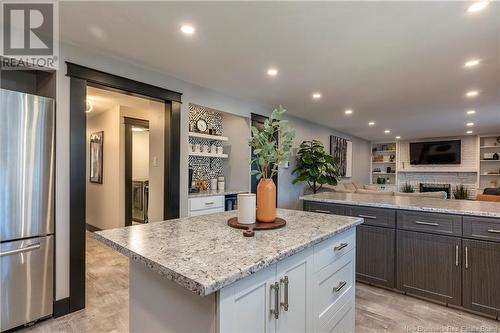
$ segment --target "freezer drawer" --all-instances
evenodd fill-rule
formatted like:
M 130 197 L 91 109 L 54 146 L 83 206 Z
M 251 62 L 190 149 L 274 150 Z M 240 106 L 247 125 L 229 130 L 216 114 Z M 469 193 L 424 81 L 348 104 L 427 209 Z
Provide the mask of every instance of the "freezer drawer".
M 53 307 L 53 235 L 31 239 L 4 243 L 0 243 L 0 264 L 1 286 L 0 290 L 1 308 L 1 332 L 33 321 L 51 315 Z

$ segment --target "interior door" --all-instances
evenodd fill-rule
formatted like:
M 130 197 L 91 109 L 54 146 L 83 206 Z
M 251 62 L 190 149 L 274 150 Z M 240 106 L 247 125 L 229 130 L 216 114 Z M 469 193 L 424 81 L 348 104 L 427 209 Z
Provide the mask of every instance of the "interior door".
M 267 117 L 251 113 L 251 125 L 257 128 L 258 129 L 262 129 L 264 125 L 264 121 L 269 118 Z M 252 193 L 256 193 L 257 186 L 258 182 L 255 175 L 251 175 L 251 191 Z M 274 175 L 273 180 L 276 185 L 277 188 L 278 186 L 278 175 Z M 257 169 L 256 165 L 252 164 L 252 170 Z M 278 202 L 278 191 L 276 191 L 276 202 Z M 276 132 L 275 139 L 278 140 L 278 135 Z M 271 169 L 270 167 L 269 170 Z

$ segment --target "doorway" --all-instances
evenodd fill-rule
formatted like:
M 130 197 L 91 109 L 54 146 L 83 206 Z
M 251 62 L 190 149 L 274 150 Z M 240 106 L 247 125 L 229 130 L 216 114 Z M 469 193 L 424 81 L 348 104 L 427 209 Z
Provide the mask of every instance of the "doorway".
M 162 207 L 160 215 L 162 220 L 179 217 L 179 185 L 180 135 L 180 106 L 182 94 L 159 87 L 67 62 L 67 74 L 70 78 L 70 212 L 70 282 L 70 296 L 61 303 L 65 306 L 58 311 L 61 315 L 85 308 L 86 257 L 86 194 L 87 166 L 89 162 L 87 156 L 87 123 L 86 110 L 88 106 L 87 101 L 87 88 L 95 88 L 130 96 L 138 97 L 152 101 L 162 103 L 163 121 L 161 125 L 164 131 L 163 142 L 163 162 L 161 166 L 164 176 L 160 186 L 163 194 Z M 104 134 L 103 138 L 104 146 L 107 141 Z M 125 208 L 119 213 L 125 216 Z M 107 162 L 103 161 L 104 169 Z M 131 195 L 127 197 L 132 201 Z M 131 218 L 126 221 L 133 222 Z

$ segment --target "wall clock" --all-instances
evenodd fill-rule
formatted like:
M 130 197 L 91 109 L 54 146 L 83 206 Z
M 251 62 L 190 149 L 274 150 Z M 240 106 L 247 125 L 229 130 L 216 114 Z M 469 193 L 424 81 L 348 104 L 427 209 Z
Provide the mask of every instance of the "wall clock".
M 206 131 L 208 126 L 207 125 L 206 121 L 204 119 L 200 119 L 196 122 L 196 126 L 198 130 L 198 131 L 203 132 L 205 132 Z

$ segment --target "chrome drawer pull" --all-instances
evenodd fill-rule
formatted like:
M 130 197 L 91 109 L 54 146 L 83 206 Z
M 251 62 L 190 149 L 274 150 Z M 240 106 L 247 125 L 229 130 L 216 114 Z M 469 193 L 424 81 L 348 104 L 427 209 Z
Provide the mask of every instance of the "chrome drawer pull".
M 367 215 L 359 214 L 358 217 L 370 219 L 377 219 L 377 217 L 375 216 Z
M 347 282 L 345 281 L 341 281 L 338 285 L 338 286 L 333 288 L 333 292 L 338 292 L 340 291 L 346 286 Z
M 213 202 L 207 202 L 203 204 L 207 205 L 212 205 L 215 203 Z
M 415 224 L 425 225 L 432 226 L 439 226 L 439 224 L 437 223 L 425 222 L 419 221 L 415 221 Z
M 12 250 L 9 250 L 4 252 L 0 252 L 0 257 L 12 255 L 21 253 L 26 252 L 32 251 L 40 248 L 40 244 L 38 243 L 36 244 L 35 244 L 25 247 Z
M 270 286 L 271 292 L 274 290 L 274 295 L 275 299 L 274 303 L 274 309 L 271 309 L 270 311 L 273 316 L 274 314 L 274 318 L 277 319 L 279 318 L 279 284 L 280 283 L 276 282 Z
M 467 269 L 469 265 L 468 264 L 468 247 L 465 247 L 465 268 Z
M 285 278 L 280 279 L 280 284 L 283 283 L 284 285 L 284 302 L 281 302 L 281 306 L 283 306 L 284 310 L 284 311 L 288 311 L 289 306 L 288 293 L 288 289 L 289 283 L 288 276 L 283 277 Z
M 490 229 L 486 231 L 490 232 L 488 233 L 499 233 L 500 235 L 500 230 Z
M 459 247 L 460 246 L 456 245 L 456 249 L 455 260 L 456 258 L 455 262 L 457 267 L 459 266 Z
M 325 210 L 315 209 L 315 212 L 321 213 L 325 213 L 329 214 L 331 212 L 327 210 Z
M 348 246 L 348 243 L 342 243 L 339 245 L 334 247 L 334 251 L 339 251 L 343 249 Z

